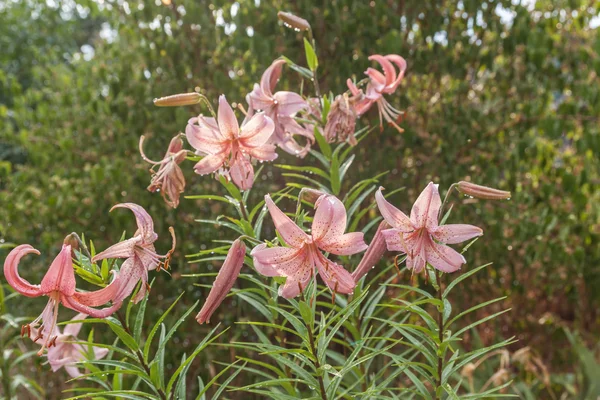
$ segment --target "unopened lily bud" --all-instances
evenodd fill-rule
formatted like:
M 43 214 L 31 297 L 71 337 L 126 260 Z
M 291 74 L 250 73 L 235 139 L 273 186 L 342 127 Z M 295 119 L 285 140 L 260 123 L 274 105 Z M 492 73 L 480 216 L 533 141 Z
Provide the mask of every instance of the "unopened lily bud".
M 214 312 L 219 306 L 232 288 L 243 266 L 246 249 L 245 245 L 242 240 L 237 239 L 232 245 L 211 289 L 209 294 L 202 308 L 196 317 L 198 323 L 202 324 L 208 321 Z
M 460 181 L 457 185 L 458 190 L 462 193 L 473 197 L 481 199 L 500 200 L 511 199 L 511 192 L 496 189 L 464 181 Z
M 302 31 L 310 30 L 311 29 L 310 25 L 308 21 L 293 14 L 288 12 L 278 11 L 278 18 L 288 26 Z
M 299 197 L 300 199 L 312 204 L 315 204 L 316 202 L 319 198 L 328 193 L 322 192 L 322 191 L 310 188 L 303 188 L 300 192 Z
M 71 251 L 72 257 L 76 258 L 75 251 L 76 250 L 84 254 L 89 258 L 91 258 L 87 250 L 85 245 L 80 238 L 77 233 L 73 232 L 71 234 L 67 235 L 63 241 L 63 245 L 71 245 Z
M 384 236 L 382 232 L 384 230 L 392 228 L 386 221 L 382 221 L 379 226 L 371 242 L 363 256 L 363 257 L 357 268 L 353 271 L 352 276 L 356 283 L 371 270 L 382 258 L 387 248 Z
M 153 100 L 154 105 L 162 107 L 182 106 L 191 105 L 197 104 L 201 102 L 203 96 L 200 94 L 195 92 L 189 93 L 177 94 L 159 98 Z

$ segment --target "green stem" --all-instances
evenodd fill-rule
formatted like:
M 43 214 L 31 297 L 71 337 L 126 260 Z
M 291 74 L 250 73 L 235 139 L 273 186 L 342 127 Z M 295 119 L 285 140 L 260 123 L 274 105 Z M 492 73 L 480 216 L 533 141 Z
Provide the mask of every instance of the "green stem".
M 251 222 L 248 215 L 245 204 L 242 198 L 239 201 L 241 213 L 243 218 L 250 223 L 252 223 Z
M 441 303 L 442 310 L 438 310 L 438 328 L 440 347 L 442 345 L 444 337 L 443 307 L 443 298 L 441 282 L 440 273 L 438 270 L 435 270 L 436 281 L 438 286 L 438 297 Z M 441 387 L 442 383 L 443 360 L 444 356 L 438 349 L 438 355 L 437 372 L 438 378 L 435 397 L 436 400 L 438 399 L 438 388 Z
M 149 366 L 146 362 L 143 355 L 139 349 L 135 353 L 141 366 L 142 366 L 144 370 L 149 377 L 151 375 L 151 371 Z M 119 311 L 116 314 L 123 327 L 127 333 L 131 335 L 131 331 L 128 324 L 127 320 L 126 320 Z M 165 392 L 161 388 L 155 387 L 156 390 L 162 400 L 167 400 L 167 396 Z
M 321 373 L 322 373 L 317 350 L 315 345 L 313 333 L 313 326 L 304 321 L 308 332 L 310 349 L 312 355 L 314 359 L 313 363 L 316 369 L 318 382 L 319 384 L 321 396 L 322 400 L 327 400 L 327 395 Z M 302 301 L 306 302 L 304 294 L 302 290 L 300 292 Z

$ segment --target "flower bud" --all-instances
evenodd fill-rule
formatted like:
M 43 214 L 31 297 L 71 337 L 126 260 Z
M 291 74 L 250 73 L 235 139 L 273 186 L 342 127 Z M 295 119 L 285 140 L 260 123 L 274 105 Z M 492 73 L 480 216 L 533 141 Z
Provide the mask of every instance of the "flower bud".
M 245 244 L 238 238 L 232 245 L 222 266 L 215 280 L 208 296 L 202 308 L 196 317 L 198 323 L 202 324 L 208 321 L 214 312 L 219 306 L 232 288 L 243 266 L 246 249 Z
M 458 190 L 462 193 L 471 196 L 475 198 L 483 199 L 500 200 L 510 199 L 512 193 L 508 191 L 504 191 L 464 181 L 460 181 L 457 185 Z
M 162 107 L 179 106 L 192 105 L 197 104 L 201 101 L 203 96 L 200 94 L 195 92 L 189 93 L 177 94 L 159 98 L 153 100 L 154 105 Z
M 311 29 L 310 25 L 308 21 L 293 14 L 288 12 L 278 11 L 278 18 L 288 26 L 302 31 L 310 30 Z
M 353 279 L 357 282 L 371 270 L 383 256 L 383 255 L 387 249 L 385 240 L 382 231 L 392 227 L 385 221 L 382 221 L 379 226 L 371 242 L 363 256 L 362 260 L 352 274 Z
M 300 199 L 312 204 L 315 204 L 316 202 L 319 198 L 328 193 L 322 192 L 322 191 L 310 188 L 303 188 L 300 192 L 299 197 Z

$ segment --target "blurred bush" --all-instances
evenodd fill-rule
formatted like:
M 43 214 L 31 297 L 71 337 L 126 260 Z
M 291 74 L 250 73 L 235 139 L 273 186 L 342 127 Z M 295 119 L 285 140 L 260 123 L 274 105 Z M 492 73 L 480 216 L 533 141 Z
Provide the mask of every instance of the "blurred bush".
M 458 180 L 468 180 L 513 191 L 514 199 L 502 205 L 478 202 L 475 207 L 455 207 L 455 220 L 479 221 L 487 236 L 486 245 L 473 247 L 471 265 L 493 261 L 494 266 L 456 300 L 466 306 L 494 294 L 508 294 L 513 311 L 479 334 L 483 340 L 516 334 L 522 346 L 531 346 L 554 371 L 567 369 L 574 356 L 556 343 L 568 343 L 561 327 L 573 327 L 589 342 L 599 327 L 598 308 L 600 297 L 600 157 L 600 36 L 598 32 L 600 5 L 584 1 L 528 1 L 521 5 L 506 1 L 471 1 L 448 2 L 336 0 L 318 5 L 306 0 L 293 2 L 249 0 L 235 2 L 178 0 L 98 1 L 58 1 L 32 0 L 0 3 L 0 240 L 15 243 L 31 243 L 42 251 L 39 269 L 55 255 L 62 238 L 71 231 L 86 232 L 101 249 L 118 239 L 124 229 L 133 229 L 129 213 L 107 212 L 117 202 L 134 201 L 148 208 L 168 249 L 167 227 L 173 224 L 180 239 L 174 274 L 198 270 L 199 266 L 186 264 L 183 255 L 196 251 L 220 234 L 192 221 L 218 213 L 222 205 L 184 199 L 176 212 L 165 207 L 160 196 L 147 193 L 149 175 L 136 147 L 141 133 L 147 136 L 147 154 L 161 158 L 172 135 L 184 129 L 187 119 L 200 109 L 157 109 L 151 104 L 154 97 L 197 89 L 213 100 L 224 92 L 230 101 L 241 101 L 273 59 L 283 54 L 301 63 L 303 51 L 299 34 L 280 26 L 275 13 L 288 9 L 310 21 L 317 41 L 323 91 L 342 92 L 349 76 L 361 77 L 372 53 L 404 55 L 409 64 L 406 81 L 392 103 L 407 112 L 402 136 L 390 128 L 371 136 L 359 151 L 362 162 L 351 170 L 357 180 L 388 169 L 383 185 L 391 188 L 407 186 L 396 202 L 407 208 L 429 179 L 446 186 Z M 212 178 L 195 176 L 186 164 L 187 195 L 222 191 Z M 203 296 L 186 281 L 163 277 L 159 297 L 172 298 L 183 288 L 192 289 L 193 297 Z M 270 179 L 254 191 L 255 196 L 285 184 L 278 170 L 267 165 L 263 176 Z M 281 86 L 298 82 L 292 71 L 285 71 Z M 287 162 L 294 162 L 293 157 L 280 155 Z M 455 203 L 477 201 L 454 198 Z M 548 339 L 558 341 L 548 350 Z M 230 321 L 233 315 L 220 315 Z

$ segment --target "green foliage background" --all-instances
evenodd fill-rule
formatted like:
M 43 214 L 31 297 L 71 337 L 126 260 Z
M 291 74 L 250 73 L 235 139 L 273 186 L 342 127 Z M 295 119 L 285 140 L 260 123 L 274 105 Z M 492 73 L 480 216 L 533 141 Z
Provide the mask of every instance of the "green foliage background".
M 456 207 L 452 217 L 482 226 L 486 236 L 485 245 L 472 248 L 468 265 L 495 262 L 473 285 L 459 294 L 457 300 L 464 307 L 495 295 L 508 294 L 513 310 L 479 333 L 484 343 L 515 334 L 520 341 L 514 347 L 531 346 L 554 373 L 570 372 L 574 358 L 562 329 L 566 326 L 578 330 L 590 346 L 597 340 L 600 287 L 600 135 L 600 36 L 596 25 L 600 6 L 586 1 L 539 1 L 522 5 L 504 1 L 468 1 L 452 2 L 335 0 L 330 2 L 226 1 L 50 1 L 30 0 L 0 2 L 0 238 L 8 243 L 30 243 L 43 252 L 26 276 L 41 275 L 69 231 L 84 232 L 102 250 L 134 226 L 128 212 L 107 213 L 114 203 L 132 201 L 141 204 L 154 216 L 160 247 L 168 249 L 167 227 L 173 224 L 180 240 L 172 275 L 160 274 L 151 299 L 157 312 L 186 288 L 189 295 L 177 305 L 183 308 L 208 294 L 177 275 L 205 271 L 206 265 L 188 265 L 183 255 L 199 251 L 221 234 L 192 220 L 218 215 L 226 205 L 184 199 L 177 211 L 167 209 L 159 195 L 148 194 L 149 173 L 136 148 L 140 134 L 147 134 L 147 153 L 154 158 L 161 157 L 171 137 L 182 130 L 198 108 L 158 109 L 151 104 L 154 97 L 199 89 L 211 100 L 224 93 L 230 101 L 242 101 L 267 66 L 281 53 L 303 64 L 302 36 L 278 24 L 276 11 L 289 10 L 310 20 L 317 41 L 322 92 L 341 93 L 349 76 L 362 76 L 371 54 L 401 54 L 410 64 L 401 90 L 389 100 L 407 113 L 401 136 L 391 128 L 370 136 L 361 146 L 351 173 L 353 182 L 388 169 L 382 186 L 408 188 L 393 198 L 406 210 L 430 179 L 445 187 L 464 178 L 514 192 L 509 203 L 476 202 L 470 207 Z M 223 189 L 212 178 L 193 175 L 190 162 L 184 168 L 188 182 L 186 194 L 220 193 Z M 262 182 L 253 190 L 255 198 L 286 185 L 278 169 L 266 165 Z M 252 318 L 252 309 L 240 305 L 222 308 L 216 317 L 228 324 L 239 317 Z M 288 69 L 279 85 L 294 88 L 300 80 Z M 207 329 L 191 323 L 188 330 L 190 340 Z M 283 153 L 279 158 L 288 163 L 300 162 Z M 302 163 L 315 163 L 309 155 Z

